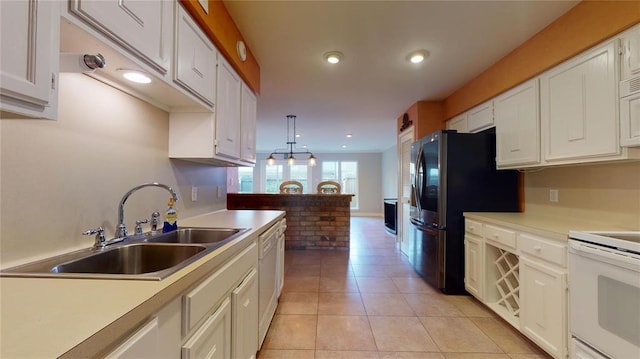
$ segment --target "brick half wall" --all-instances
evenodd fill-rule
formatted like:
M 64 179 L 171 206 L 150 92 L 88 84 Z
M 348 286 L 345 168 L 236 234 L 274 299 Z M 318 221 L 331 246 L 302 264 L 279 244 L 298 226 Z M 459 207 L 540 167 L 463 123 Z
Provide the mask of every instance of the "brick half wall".
M 255 210 L 281 210 L 286 212 L 287 228 L 285 234 L 285 249 L 349 249 L 350 221 L 350 203 L 353 196 L 346 194 L 235 194 L 229 193 L 227 197 L 227 209 L 232 210 L 250 209 Z

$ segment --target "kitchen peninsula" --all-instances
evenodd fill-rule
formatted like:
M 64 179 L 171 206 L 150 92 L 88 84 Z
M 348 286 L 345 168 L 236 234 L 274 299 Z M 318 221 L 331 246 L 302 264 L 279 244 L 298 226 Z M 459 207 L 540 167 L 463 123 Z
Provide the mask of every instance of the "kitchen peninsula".
M 287 228 L 285 234 L 285 249 L 349 249 L 350 217 L 350 204 L 353 194 L 273 194 L 259 193 L 236 194 L 228 193 L 227 198 L 227 208 L 237 210 L 248 209 L 271 210 L 282 210 L 286 212 Z

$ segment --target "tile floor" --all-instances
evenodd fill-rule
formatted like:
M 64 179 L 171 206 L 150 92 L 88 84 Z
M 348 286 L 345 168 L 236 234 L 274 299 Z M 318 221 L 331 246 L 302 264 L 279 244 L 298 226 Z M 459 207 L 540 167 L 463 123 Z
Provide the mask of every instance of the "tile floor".
M 428 286 L 415 273 L 406 259 L 395 246 L 395 236 L 385 233 L 382 218 L 354 217 L 351 223 L 351 245 L 349 251 L 287 251 L 285 255 L 285 283 L 277 311 L 258 357 L 262 359 L 286 358 L 297 359 L 320 359 L 337 358 L 350 359 L 379 358 L 444 359 L 539 359 L 548 358 L 541 350 L 494 315 L 473 298 L 466 296 L 446 296 Z

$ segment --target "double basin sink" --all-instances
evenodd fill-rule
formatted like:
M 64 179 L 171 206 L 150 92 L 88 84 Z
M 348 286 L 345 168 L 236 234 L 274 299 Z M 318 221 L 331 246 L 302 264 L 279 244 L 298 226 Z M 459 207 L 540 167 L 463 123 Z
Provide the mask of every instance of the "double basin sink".
M 17 277 L 50 277 L 124 279 L 135 279 L 160 280 L 194 262 L 241 235 L 249 229 L 241 228 L 202 228 L 184 227 L 172 232 L 157 234 L 146 234 L 129 237 L 119 243 L 110 245 L 103 249 L 86 249 L 11 268 L 0 272 L 0 276 Z

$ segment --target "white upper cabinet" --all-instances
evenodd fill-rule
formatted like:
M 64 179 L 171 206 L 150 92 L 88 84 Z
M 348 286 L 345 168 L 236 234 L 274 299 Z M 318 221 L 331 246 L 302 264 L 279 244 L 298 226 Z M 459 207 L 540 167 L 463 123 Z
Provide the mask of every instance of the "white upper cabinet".
M 640 26 L 637 26 L 623 33 L 620 40 L 621 52 L 621 80 L 626 80 L 635 77 L 640 76 Z
M 242 81 L 227 61 L 221 58 L 218 65 L 217 78 L 217 86 L 216 91 L 217 95 L 216 108 L 216 155 L 236 159 L 240 158 L 241 127 L 240 124 L 241 99 L 241 85 Z
M 460 115 L 459 115 L 449 120 L 446 124 L 447 130 L 455 130 L 459 133 L 468 133 L 467 114 L 465 113 Z
M 496 133 L 496 151 L 498 168 L 523 167 L 540 163 L 540 128 L 538 79 L 536 78 L 518 86 L 497 97 L 494 102 Z
M 69 4 L 69 11 L 102 33 L 153 68 L 161 74 L 167 74 L 170 68 L 171 58 L 171 45 L 173 26 L 173 8 L 174 4 L 170 1 L 154 0 L 115 0 L 91 1 L 71 0 Z
M 240 115 L 241 113 L 241 160 L 254 164 L 256 161 L 256 151 L 255 147 L 256 143 L 256 109 L 257 103 L 256 98 L 252 91 L 246 84 L 242 83 L 241 106 Z
M 593 161 L 597 158 L 616 156 L 622 152 L 619 145 L 618 92 L 616 41 L 609 41 L 552 69 L 541 76 L 540 82 L 541 92 L 541 121 L 543 136 L 543 149 L 544 159 L 550 163 L 566 161 L 577 162 Z
M 176 66 L 174 78 L 175 82 L 179 84 L 209 105 L 214 105 L 216 94 L 216 65 L 218 56 L 216 48 L 182 6 L 177 6 L 176 35 Z
M 493 101 L 489 101 L 484 103 L 473 108 L 467 112 L 467 128 L 468 132 L 478 132 L 482 130 L 492 126 L 494 122 Z
M 51 1 L 0 1 L 0 31 L 1 37 L 0 62 L 0 107 L 2 111 L 27 117 L 55 119 L 57 115 L 57 91 L 59 28 L 59 3 Z M 3 118 L 12 116 L 3 114 Z

